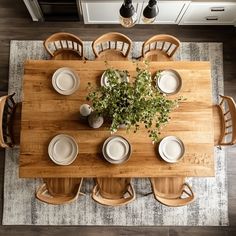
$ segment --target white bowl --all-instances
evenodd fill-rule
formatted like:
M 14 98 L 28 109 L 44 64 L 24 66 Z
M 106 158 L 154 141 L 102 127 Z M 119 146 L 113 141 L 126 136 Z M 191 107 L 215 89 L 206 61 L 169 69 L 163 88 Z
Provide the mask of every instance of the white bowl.
M 117 136 L 112 136 L 106 139 L 103 145 L 102 152 L 105 159 L 109 162 L 113 164 L 121 164 L 125 162 L 130 158 L 131 152 L 131 147 L 130 143 L 126 139 L 121 136 L 115 135 Z

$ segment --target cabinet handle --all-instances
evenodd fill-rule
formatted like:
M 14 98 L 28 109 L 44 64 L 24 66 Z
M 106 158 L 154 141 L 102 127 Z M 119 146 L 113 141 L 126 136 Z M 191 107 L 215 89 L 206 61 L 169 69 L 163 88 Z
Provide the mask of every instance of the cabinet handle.
M 224 12 L 225 10 L 225 8 L 223 7 L 213 7 L 212 9 L 211 7 L 211 12 Z
M 209 16 L 205 18 L 207 21 L 217 21 L 218 19 L 218 17 L 215 17 Z

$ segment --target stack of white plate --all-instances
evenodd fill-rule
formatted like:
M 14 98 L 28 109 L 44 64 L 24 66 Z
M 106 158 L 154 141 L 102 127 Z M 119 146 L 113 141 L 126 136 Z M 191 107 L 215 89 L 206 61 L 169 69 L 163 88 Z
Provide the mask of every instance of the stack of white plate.
M 55 90 L 59 93 L 63 95 L 70 95 L 72 94 L 78 89 L 80 81 L 78 76 L 76 72 L 73 70 L 69 68 L 65 67 L 61 68 L 60 68 L 54 72 L 52 79 L 52 84 Z
M 178 72 L 174 70 L 164 70 L 161 72 L 156 77 L 156 83 L 157 87 L 162 93 L 169 94 L 173 94 L 177 93 L 180 89 L 182 85 L 182 81 L 180 76 Z
M 104 144 L 103 145 L 102 152 L 105 159 L 109 162 L 113 164 L 120 164 L 126 162 L 129 158 L 131 154 L 131 147 L 130 143 L 126 139 L 121 136 L 112 136 L 105 140 Z
M 158 150 L 160 155 L 164 161 L 171 163 L 175 163 L 182 159 L 183 156 L 185 151 L 184 145 L 182 141 L 178 138 L 174 136 L 168 136 L 164 138 L 163 138 L 159 144 Z
M 115 71 L 116 74 L 119 79 L 120 82 L 129 82 L 129 78 L 126 72 L 120 71 Z M 101 82 L 100 80 L 101 86 L 109 86 L 108 77 L 106 74 L 107 71 L 104 71 L 101 77 Z
M 68 165 L 72 163 L 76 158 L 78 154 L 79 151 L 78 146 L 74 138 L 68 135 L 62 134 L 55 136 L 51 141 L 48 147 L 48 153 L 50 157 L 53 162 L 59 165 Z

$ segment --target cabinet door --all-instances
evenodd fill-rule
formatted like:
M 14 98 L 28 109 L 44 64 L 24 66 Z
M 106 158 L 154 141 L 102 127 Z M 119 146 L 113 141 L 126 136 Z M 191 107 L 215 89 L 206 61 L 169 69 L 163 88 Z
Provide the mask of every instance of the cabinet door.
M 82 6 L 84 21 L 85 24 L 119 24 L 119 11 L 123 2 L 124 1 L 88 1 L 84 0 L 86 1 L 82 1 Z M 133 5 L 136 10 L 138 17 L 138 22 L 139 20 L 140 14 L 142 7 L 142 3 L 133 3 Z
M 181 20 L 180 24 L 187 25 L 199 25 L 203 24 L 210 25 L 233 25 L 235 24 L 236 16 L 236 3 L 231 2 L 192 2 L 189 6 Z
M 187 8 L 190 2 L 191 1 L 158 1 L 157 3 L 159 10 L 159 12 L 154 23 L 159 24 L 178 24 L 183 14 Z
M 33 21 L 43 21 L 43 15 L 40 7 L 37 0 L 23 0 L 25 4 L 26 8 L 27 6 L 28 11 L 30 14 Z

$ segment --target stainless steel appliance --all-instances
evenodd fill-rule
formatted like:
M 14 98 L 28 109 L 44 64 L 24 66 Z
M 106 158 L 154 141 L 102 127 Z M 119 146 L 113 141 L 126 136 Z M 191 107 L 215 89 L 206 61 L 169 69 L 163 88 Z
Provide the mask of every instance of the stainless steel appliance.
M 34 22 L 35 21 L 81 21 L 82 19 L 82 13 L 80 0 L 23 0 Z

